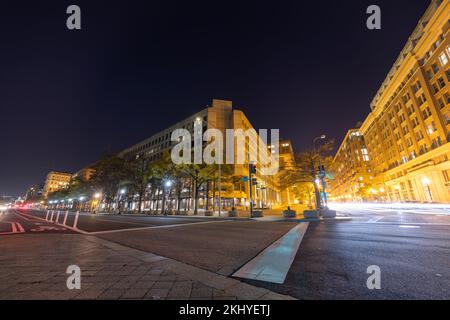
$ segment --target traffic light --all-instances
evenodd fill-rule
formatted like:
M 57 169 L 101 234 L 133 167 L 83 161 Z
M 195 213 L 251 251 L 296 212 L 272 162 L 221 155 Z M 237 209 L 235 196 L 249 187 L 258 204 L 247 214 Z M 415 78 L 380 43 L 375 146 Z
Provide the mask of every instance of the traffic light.
M 249 164 L 249 170 L 250 174 L 256 174 L 256 165 L 254 164 Z
M 256 178 L 253 178 L 252 181 L 252 185 L 255 186 L 259 183 L 258 182 Z

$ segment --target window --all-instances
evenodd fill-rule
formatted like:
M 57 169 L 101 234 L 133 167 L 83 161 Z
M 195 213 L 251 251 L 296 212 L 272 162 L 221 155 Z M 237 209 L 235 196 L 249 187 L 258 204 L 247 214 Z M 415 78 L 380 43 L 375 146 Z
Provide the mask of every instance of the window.
M 419 81 L 417 81 L 412 87 L 414 93 L 416 93 L 421 87 L 421 85 Z
M 419 124 L 419 122 L 416 116 L 412 121 L 413 125 L 414 128 L 418 126 Z
M 439 56 L 439 60 L 442 66 L 443 66 L 447 65 L 448 61 L 449 61 L 447 56 L 445 52 L 442 52 Z
M 447 125 L 450 124 L 450 117 L 449 113 L 446 113 L 445 116 L 446 123 Z
M 439 88 L 437 84 L 435 83 L 433 83 L 432 86 L 433 92 L 434 94 L 438 93 L 440 89 Z
M 420 97 L 418 97 L 417 101 L 418 99 L 418 105 L 420 106 L 422 105 L 427 101 L 425 95 L 423 94 L 422 93 Z
M 435 74 L 439 72 L 440 70 L 438 65 L 437 64 L 433 64 L 432 67 L 433 71 Z
M 439 86 L 441 89 L 445 87 L 446 85 L 444 80 L 441 76 L 438 80 Z
M 435 124 L 436 123 L 432 122 L 427 126 L 427 133 L 430 135 L 434 133 L 437 129 L 436 130 Z
M 450 182 L 450 177 L 449 170 L 443 170 L 442 172 L 444 179 L 444 180 L 446 183 Z
M 366 148 L 362 148 L 361 151 L 363 159 L 363 160 L 367 162 L 368 160 L 369 162 L 369 158 L 368 151 Z
M 447 104 L 449 104 L 450 102 L 450 95 L 448 92 L 443 95 L 443 96 L 446 103 Z
M 437 99 L 439 108 L 442 109 L 445 107 L 445 104 L 442 98 L 438 98 L 440 99 Z
M 431 116 L 431 109 L 428 107 L 422 111 L 423 118 L 424 120 Z

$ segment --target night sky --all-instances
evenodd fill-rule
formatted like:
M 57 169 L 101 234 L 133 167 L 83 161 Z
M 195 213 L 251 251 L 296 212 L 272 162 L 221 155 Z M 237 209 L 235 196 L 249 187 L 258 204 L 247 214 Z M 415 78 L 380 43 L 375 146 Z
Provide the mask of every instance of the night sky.
M 347 131 L 368 114 L 371 101 L 415 26 L 429 4 L 429 0 L 397 0 L 251 1 L 247 0 L 171 1 L 18 1 L 2 2 L 0 13 L 0 129 L 2 134 L 0 152 L 0 194 L 22 195 L 30 185 L 44 182 L 46 174 L 52 170 L 74 172 L 98 159 L 105 152 L 119 151 L 200 110 L 209 104 L 212 98 L 231 99 L 237 109 L 242 109 L 256 128 L 281 128 L 281 137 L 292 138 L 296 151 L 310 147 L 313 138 L 323 133 L 335 138 L 339 144 Z M 376 3 L 382 8 L 382 31 L 371 31 L 366 28 L 366 7 Z M 71 31 L 66 28 L 66 8 L 71 4 L 80 5 L 82 12 L 82 31 Z

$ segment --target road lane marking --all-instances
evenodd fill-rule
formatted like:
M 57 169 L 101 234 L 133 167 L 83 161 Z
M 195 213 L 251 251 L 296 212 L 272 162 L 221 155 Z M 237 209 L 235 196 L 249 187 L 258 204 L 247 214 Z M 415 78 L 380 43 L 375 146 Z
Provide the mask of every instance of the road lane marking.
M 169 228 L 173 228 L 185 226 L 197 225 L 214 223 L 229 222 L 233 222 L 229 220 L 221 220 L 219 221 L 215 221 L 197 222 L 181 224 L 166 225 L 137 228 L 121 229 L 103 231 L 89 232 L 87 233 L 93 235 L 101 234 L 105 234 L 122 232 L 131 231 L 136 231 L 154 229 Z
M 280 284 L 284 283 L 286 277 L 309 225 L 309 221 L 305 223 L 301 223 L 292 229 L 281 238 L 268 247 L 262 252 L 232 275 L 236 277 L 274 283 Z
M 379 221 L 383 219 L 385 217 L 375 217 L 370 219 L 366 222 L 369 223 L 374 223 Z
M 420 226 L 414 225 L 401 225 L 398 227 L 403 228 L 420 228 Z
M 10 222 L 12 227 L 12 233 L 17 233 L 17 226 L 16 228 L 15 222 Z
M 56 230 L 64 230 L 68 229 L 75 232 L 83 234 L 88 234 L 90 233 L 79 229 L 68 226 L 64 226 L 60 224 L 57 225 L 62 227 L 62 228 Z M 42 221 L 45 221 L 48 225 L 50 222 L 45 220 L 45 219 L 38 217 L 34 216 L 30 216 L 30 215 L 23 213 L 19 213 Z
M 20 233 L 24 233 L 25 231 L 25 230 L 21 224 L 17 222 L 16 223 L 17 227 Z

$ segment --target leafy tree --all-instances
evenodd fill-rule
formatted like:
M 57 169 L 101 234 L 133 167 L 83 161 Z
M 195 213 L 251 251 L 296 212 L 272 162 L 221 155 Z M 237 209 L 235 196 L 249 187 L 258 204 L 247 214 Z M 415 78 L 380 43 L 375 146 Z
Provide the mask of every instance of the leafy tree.
M 98 191 L 102 191 L 104 201 L 107 203 L 108 211 L 111 203 L 117 195 L 119 188 L 123 182 L 127 180 L 129 172 L 127 165 L 124 159 L 119 157 L 116 155 L 105 155 L 93 167 L 95 170 L 90 183 L 94 190 Z
M 319 196 L 319 191 L 314 181 L 316 177 L 317 169 L 319 162 L 327 168 L 330 168 L 332 161 L 332 153 L 334 149 L 334 140 L 329 140 L 322 144 L 315 150 L 312 149 L 303 151 L 299 153 L 295 156 L 295 163 L 287 168 L 286 168 L 280 172 L 278 180 L 279 187 L 283 190 L 288 187 L 292 187 L 299 184 L 306 184 L 314 188 L 314 192 L 316 199 L 316 203 Z

